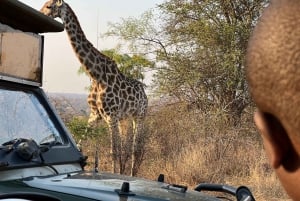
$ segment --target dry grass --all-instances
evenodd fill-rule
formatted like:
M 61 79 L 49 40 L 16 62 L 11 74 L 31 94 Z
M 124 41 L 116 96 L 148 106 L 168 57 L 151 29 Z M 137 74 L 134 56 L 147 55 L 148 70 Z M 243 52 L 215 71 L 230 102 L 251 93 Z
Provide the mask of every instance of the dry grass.
M 192 188 L 198 184 L 204 182 L 226 184 L 236 186 L 246 185 L 251 189 L 257 200 L 289 200 L 273 171 L 269 166 L 259 137 L 252 121 L 252 116 L 251 112 L 244 115 L 242 124 L 238 127 L 234 127 L 228 122 L 223 114 L 217 112 L 204 114 L 199 112 L 192 111 L 188 111 L 184 105 L 177 105 L 161 109 L 147 118 L 147 128 L 149 138 L 145 148 L 146 154 L 142 165 L 139 171 L 138 176 L 156 180 L 159 174 L 165 174 L 166 182 L 171 183 L 186 185 Z M 84 140 L 83 145 L 85 154 L 90 156 L 89 163 L 91 169 L 93 162 L 93 157 L 97 148 L 101 160 L 100 169 L 106 171 L 110 171 L 109 138 L 103 139 L 92 138 L 94 139 Z

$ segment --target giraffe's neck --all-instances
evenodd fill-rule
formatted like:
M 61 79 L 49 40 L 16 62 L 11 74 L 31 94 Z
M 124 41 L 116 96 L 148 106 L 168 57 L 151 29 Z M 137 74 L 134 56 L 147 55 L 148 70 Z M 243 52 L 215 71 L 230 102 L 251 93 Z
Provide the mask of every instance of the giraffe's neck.
M 65 28 L 70 40 L 72 46 L 80 62 L 86 70 L 90 77 L 95 80 L 102 83 L 107 84 L 109 81 L 106 75 L 109 72 L 113 72 L 114 75 L 120 73 L 116 65 L 111 65 L 115 62 L 100 52 L 94 47 L 90 41 L 88 41 L 74 12 L 69 5 L 65 3 L 65 9 L 61 11 L 61 18 L 64 24 Z M 111 69 L 107 66 L 113 66 L 117 69 Z

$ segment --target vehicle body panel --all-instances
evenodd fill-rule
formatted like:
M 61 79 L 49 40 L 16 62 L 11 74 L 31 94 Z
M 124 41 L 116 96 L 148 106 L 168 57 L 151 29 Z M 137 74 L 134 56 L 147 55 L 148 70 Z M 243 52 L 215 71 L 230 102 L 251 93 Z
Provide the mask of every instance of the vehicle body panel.
M 125 176 L 121 175 L 105 173 L 79 172 L 81 173 L 64 174 L 47 177 L 30 177 L 25 179 L 12 181 L 0 182 L 0 187 L 2 190 L 2 186 L 11 186 L 14 191 L 18 189 L 22 191 L 30 189 L 30 190 L 44 193 L 55 192 L 57 193 L 52 194 L 59 198 L 61 197 L 59 193 L 72 196 L 77 196 L 84 201 L 86 199 L 119 201 L 121 199 L 147 201 L 154 200 L 158 201 L 165 200 L 176 200 L 180 201 L 184 200 L 205 201 L 216 201 L 217 199 L 195 191 L 179 192 L 175 190 L 166 189 L 167 184 L 165 183 L 152 181 L 144 179 Z M 130 190 L 131 194 L 129 196 L 125 195 L 119 195 L 115 190 L 119 190 L 124 182 L 128 182 L 130 185 Z M 9 192 L 10 188 L 7 188 L 7 192 Z

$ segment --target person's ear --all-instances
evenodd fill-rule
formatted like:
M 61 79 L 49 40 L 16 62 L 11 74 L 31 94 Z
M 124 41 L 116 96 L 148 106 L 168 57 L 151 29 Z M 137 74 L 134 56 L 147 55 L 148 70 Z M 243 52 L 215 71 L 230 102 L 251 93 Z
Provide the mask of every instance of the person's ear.
M 270 165 L 275 169 L 279 167 L 280 165 L 284 165 L 285 161 L 290 157 L 289 154 L 290 150 L 293 149 L 288 135 L 287 134 L 280 121 L 272 115 L 258 111 L 254 114 L 254 119 L 257 127 L 262 137 L 265 148 L 266 151 L 270 162 Z

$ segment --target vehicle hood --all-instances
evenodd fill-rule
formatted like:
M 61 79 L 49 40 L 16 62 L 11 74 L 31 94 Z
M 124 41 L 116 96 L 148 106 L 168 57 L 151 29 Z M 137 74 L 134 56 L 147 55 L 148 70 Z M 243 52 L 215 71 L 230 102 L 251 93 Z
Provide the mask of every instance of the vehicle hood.
M 187 190 L 186 192 L 182 192 L 179 188 L 170 188 L 170 185 L 165 183 L 148 180 L 132 177 L 107 173 L 79 173 L 77 174 L 70 174 L 47 177 L 33 177 L 24 181 L 28 186 L 41 189 L 59 192 L 78 196 L 92 199 L 101 200 L 119 201 L 122 198 L 126 198 L 126 200 L 139 200 L 143 201 L 158 200 L 175 200 L 212 201 L 219 200 L 199 192 Z M 122 185 L 125 182 L 129 183 L 130 188 L 128 193 L 119 193 Z

